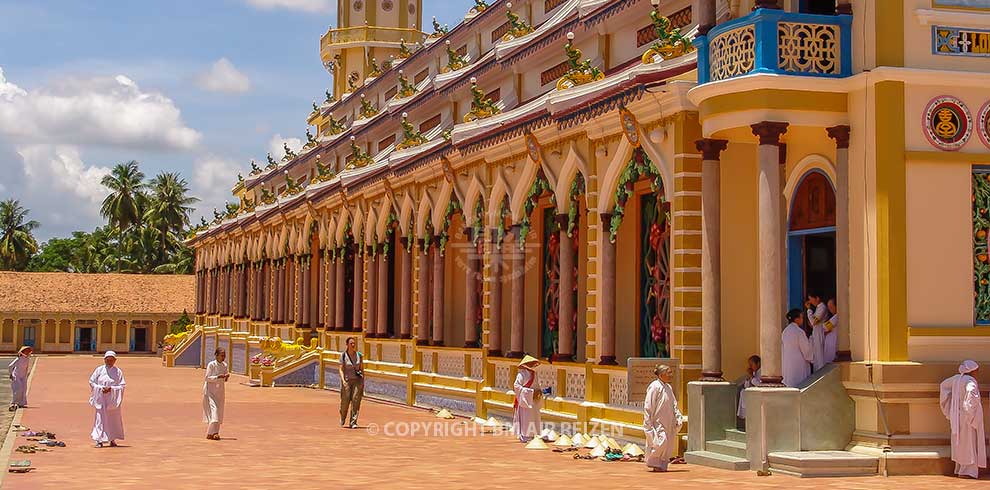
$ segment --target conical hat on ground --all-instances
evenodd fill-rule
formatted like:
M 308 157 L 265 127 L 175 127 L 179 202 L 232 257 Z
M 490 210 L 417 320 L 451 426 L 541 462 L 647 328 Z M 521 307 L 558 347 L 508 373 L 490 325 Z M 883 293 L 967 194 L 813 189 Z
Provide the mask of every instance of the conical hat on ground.
M 581 446 L 587 441 L 583 435 L 583 434 L 579 433 L 575 433 L 572 437 L 571 435 L 572 444 L 576 446 Z
M 527 449 L 549 449 L 549 447 L 542 439 L 538 437 L 533 437 L 525 447 Z
M 608 438 L 607 441 L 607 447 L 615 451 L 621 451 L 622 447 L 612 438 Z
M 607 445 L 608 439 L 607 435 L 601 434 L 597 436 L 596 436 L 602 443 L 606 443 Z
M 560 436 L 552 445 L 556 447 L 569 447 L 573 445 L 573 441 L 565 434 Z
M 645 454 L 643 450 L 636 444 L 632 443 L 628 444 L 626 449 L 624 449 L 623 453 L 628 455 L 632 457 L 640 456 Z
M 546 428 L 542 429 L 539 435 L 539 437 L 544 438 L 548 435 L 551 429 L 549 428 Z
M 598 446 L 591 451 L 590 455 L 594 457 L 601 457 L 606 455 L 605 447 L 601 446 Z
M 446 408 L 442 408 L 441 410 L 437 412 L 436 416 L 437 418 L 446 419 L 453 419 L 454 417 Z
M 597 438 L 591 437 L 593 438 L 588 439 L 584 445 L 584 447 L 589 449 L 593 449 L 600 446 L 601 445 L 601 441 Z
M 542 437 L 546 440 L 551 442 L 555 441 L 559 438 L 559 434 L 557 433 L 552 429 L 551 429 Z

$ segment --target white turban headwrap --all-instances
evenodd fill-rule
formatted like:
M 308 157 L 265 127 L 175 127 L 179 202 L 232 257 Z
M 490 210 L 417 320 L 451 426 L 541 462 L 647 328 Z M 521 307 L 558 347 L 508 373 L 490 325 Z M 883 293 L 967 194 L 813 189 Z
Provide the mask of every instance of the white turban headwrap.
M 103 357 L 105 359 L 109 357 L 113 357 L 116 358 L 117 356 L 115 352 L 111 350 L 108 350 Z
M 959 416 L 961 409 L 960 404 L 964 391 L 967 374 L 976 370 L 980 367 L 975 361 L 969 360 L 965 360 L 959 366 L 958 371 L 960 374 L 955 376 L 953 381 L 950 410 L 950 422 L 951 432 L 954 441 L 958 441 L 959 427 Z

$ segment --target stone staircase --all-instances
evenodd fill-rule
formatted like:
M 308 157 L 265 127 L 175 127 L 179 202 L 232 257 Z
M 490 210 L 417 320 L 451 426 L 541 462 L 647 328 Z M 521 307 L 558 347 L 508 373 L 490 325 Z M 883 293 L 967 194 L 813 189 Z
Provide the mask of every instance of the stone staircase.
M 768 456 L 769 465 L 772 473 L 776 473 L 800 477 L 872 476 L 878 473 L 879 457 L 844 451 L 797 451 L 795 452 L 771 452 Z
M 704 450 L 686 452 L 684 457 L 686 462 L 690 464 L 696 464 L 730 470 L 746 470 L 750 468 L 750 462 L 746 459 L 747 449 L 747 436 L 745 432 L 735 429 L 724 429 L 725 439 L 708 441 Z

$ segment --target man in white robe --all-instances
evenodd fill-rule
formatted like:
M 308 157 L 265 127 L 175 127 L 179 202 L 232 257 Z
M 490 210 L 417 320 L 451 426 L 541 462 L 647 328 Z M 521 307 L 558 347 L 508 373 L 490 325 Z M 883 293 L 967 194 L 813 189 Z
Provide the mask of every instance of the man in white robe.
M 746 419 L 746 414 L 744 394 L 746 388 L 756 387 L 761 385 L 760 377 L 761 373 L 761 358 L 756 355 L 752 355 L 748 360 L 748 366 L 747 373 L 741 387 L 737 409 L 737 418 L 742 419 Z
M 825 325 L 828 315 L 826 303 L 821 301 L 821 296 L 817 294 L 809 294 L 806 302 L 807 316 L 812 332 L 810 339 L 812 347 L 813 357 L 812 362 L 814 371 L 821 369 L 827 362 L 825 354 L 825 338 L 826 334 Z
M 783 384 L 789 387 L 796 387 L 811 374 L 811 363 L 814 358 L 812 345 L 801 326 L 803 322 L 803 317 L 800 309 L 792 309 L 787 316 L 789 323 L 782 333 L 782 343 L 781 356 Z
M 681 426 L 683 418 L 677 407 L 677 403 L 670 383 L 673 377 L 673 373 L 670 367 L 665 365 L 657 365 L 654 371 L 658 378 L 649 385 L 644 404 L 644 428 L 646 443 L 646 464 L 653 471 L 666 471 L 670 461 L 670 457 L 676 447 L 677 433 Z
M 517 376 L 513 386 L 515 397 L 513 415 L 513 430 L 521 442 L 527 442 L 540 434 L 542 424 L 540 410 L 542 399 L 542 392 L 536 382 L 537 377 L 535 369 L 539 364 L 539 360 L 527 354 L 520 362 Z
M 24 346 L 18 352 L 17 357 L 9 363 L 8 368 L 11 383 L 12 399 L 9 410 L 14 411 L 19 408 L 23 408 L 27 406 L 27 383 L 29 374 L 30 362 L 30 357 L 33 351 L 32 347 Z
M 229 377 L 228 367 L 225 358 L 226 352 L 218 347 L 215 351 L 215 359 L 207 365 L 203 393 L 203 400 L 204 422 L 208 424 L 207 439 L 220 441 L 219 432 L 223 420 L 225 401 L 225 384 Z
M 978 383 L 975 378 L 979 369 L 978 363 L 967 359 L 958 368 L 959 373 L 943 381 L 940 386 L 940 404 L 942 412 L 950 422 L 951 434 L 951 458 L 956 464 L 955 471 L 957 475 L 978 479 L 979 468 L 987 468 L 987 459 L 983 412 Z
M 116 354 L 112 351 L 107 351 L 104 356 L 104 364 L 96 368 L 90 378 L 91 394 L 90 403 L 95 409 L 95 421 L 91 436 L 96 443 L 96 447 L 101 448 L 106 443 L 113 447 L 117 447 L 116 440 L 124 440 L 124 432 L 121 409 L 125 385 L 125 380 L 121 369 L 115 366 L 116 360 Z
M 837 314 L 837 306 L 834 298 L 828 301 L 827 304 L 829 319 L 825 321 L 824 326 L 825 335 L 824 338 L 824 357 L 825 363 L 830 363 L 834 361 L 837 355 L 838 332 L 839 320 Z

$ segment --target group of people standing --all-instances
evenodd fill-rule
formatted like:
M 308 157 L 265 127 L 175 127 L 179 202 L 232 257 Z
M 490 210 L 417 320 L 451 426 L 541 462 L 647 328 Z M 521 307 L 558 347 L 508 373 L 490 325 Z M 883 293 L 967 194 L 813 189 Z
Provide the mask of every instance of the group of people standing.
M 643 428 L 646 441 L 646 465 L 651 471 L 660 472 L 666 471 L 671 461 L 671 456 L 676 446 L 677 434 L 681 427 L 684 419 L 678 408 L 677 403 L 671 383 L 673 379 L 673 370 L 668 365 L 655 365 L 654 374 L 657 378 L 649 385 L 644 402 L 644 419 Z M 541 362 L 528 354 L 520 361 L 516 378 L 513 385 L 515 396 L 512 429 L 522 443 L 540 436 L 542 425 L 540 410 L 543 397 L 550 390 L 538 386 L 536 369 Z
M 825 365 L 834 361 L 837 355 L 838 337 L 837 327 L 839 322 L 836 303 L 833 298 L 824 303 L 820 294 L 814 293 L 808 295 L 805 305 L 806 311 L 796 308 L 789 311 L 786 316 L 788 323 L 782 333 L 781 361 L 783 384 L 789 387 L 797 387 L 815 371 L 822 369 Z

